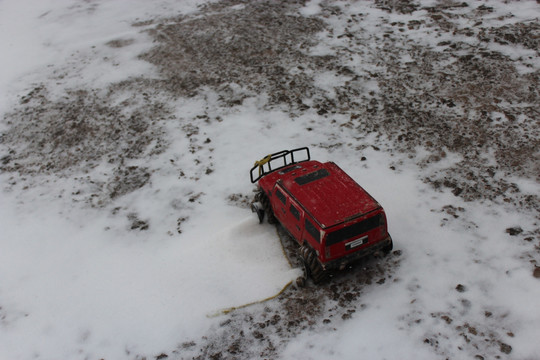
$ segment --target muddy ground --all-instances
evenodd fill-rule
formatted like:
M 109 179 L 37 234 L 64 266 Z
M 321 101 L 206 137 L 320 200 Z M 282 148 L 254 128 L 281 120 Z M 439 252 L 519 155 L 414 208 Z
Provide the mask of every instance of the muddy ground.
M 316 122 L 335 123 L 335 131 L 324 144 L 308 144 L 330 149 L 345 147 L 361 156 L 364 148 L 340 142 L 340 133 L 346 131 L 359 139 L 375 135 L 376 150 L 416 155 L 418 147 L 426 148 L 431 155 L 417 162 L 421 168 L 444 160 L 449 153 L 458 154 L 461 160 L 428 173 L 422 180 L 438 189 L 450 188 L 454 195 L 469 201 L 493 202 L 540 215 L 540 196 L 522 193 L 512 179 L 517 176 L 540 182 L 540 98 L 538 88 L 540 73 L 533 68 L 534 58 L 516 57 L 490 49 L 487 44 L 514 45 L 540 54 L 540 21 L 536 20 L 492 27 L 487 19 L 494 10 L 485 4 L 473 8 L 465 3 L 446 1 L 425 9 L 413 1 L 374 1 L 374 5 L 386 13 L 407 14 L 424 9 L 428 14 L 407 22 L 381 22 L 376 29 L 363 29 L 364 14 L 351 12 L 328 1 L 321 4 L 323 11 L 315 16 L 304 16 L 297 12 L 303 1 L 224 1 L 201 7 L 198 14 L 132 24 L 153 37 L 156 46 L 139 57 L 157 66 L 163 78 L 158 80 L 141 77 L 109 85 L 108 89 L 69 89 L 61 99 L 51 94 L 46 84 L 37 84 L 3 120 L 10 126 L 1 136 L 0 171 L 11 175 L 7 188 L 27 188 L 40 178 L 75 177 L 85 194 L 70 194 L 76 202 L 95 207 L 113 206 L 115 199 L 144 186 L 153 174 L 143 166 L 125 166 L 126 160 L 139 159 L 162 152 L 167 146 L 164 125 L 167 121 L 182 121 L 186 137 L 197 139 L 197 121 L 222 121 L 210 116 L 195 119 L 175 117 L 167 99 L 196 96 L 209 88 L 219 95 L 216 106 L 223 109 L 241 105 L 245 99 L 265 92 L 269 96 L 264 108 L 286 110 L 292 118 L 316 111 Z M 403 255 L 398 251 L 383 259 L 369 259 L 354 265 L 350 271 L 339 273 L 327 284 L 299 289 L 291 287 L 275 300 L 232 312 L 210 334 L 154 355 L 158 358 L 230 359 L 235 358 L 275 358 L 286 343 L 304 330 L 322 324 L 330 329 L 362 308 L 361 294 L 376 285 L 397 280 L 394 274 Z M 335 87 L 332 98 L 315 80 L 313 73 L 331 72 L 348 79 Z M 478 358 L 507 355 L 512 349 L 494 339 L 480 344 Z M 445 36 L 436 46 L 428 46 L 409 36 L 411 30 L 425 29 Z M 318 34 L 341 41 L 328 55 L 312 55 L 307 50 L 322 41 Z M 509 234 L 534 242 L 540 252 L 540 228 L 527 230 L 509 229 Z M 105 159 L 113 170 L 106 179 L 93 179 L 90 171 Z M 239 206 L 248 205 L 250 193 L 232 194 L 229 200 Z M 472 329 L 464 324 L 459 331 L 469 338 L 480 332 L 493 333 L 494 329 Z M 210 160 L 202 160 L 199 178 L 212 173 Z M 459 218 L 460 210 L 450 206 L 437 210 Z M 135 215 L 130 213 L 136 232 L 146 228 Z M 112 49 L 130 45 L 126 39 L 108 43 Z M 206 145 L 194 142 L 191 150 L 194 154 Z M 378 91 L 367 90 L 365 83 L 376 83 Z M 436 347 L 436 339 L 425 338 L 426 345 Z M 361 56 L 363 65 L 350 61 Z M 337 22 L 345 25 L 339 29 L 332 26 Z M 400 163 L 391 165 L 398 172 Z M 457 284 L 456 291 L 467 291 Z M 335 117 L 348 120 L 336 123 Z

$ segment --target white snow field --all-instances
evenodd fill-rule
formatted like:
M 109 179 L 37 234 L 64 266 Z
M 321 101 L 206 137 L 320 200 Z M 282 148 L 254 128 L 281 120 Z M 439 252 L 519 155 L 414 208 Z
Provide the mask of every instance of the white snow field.
M 271 102 L 272 93 L 250 91 L 240 80 L 230 79 L 227 89 L 203 85 L 195 94 L 182 96 L 119 85 L 137 78 L 160 82 L 166 75 L 140 56 L 157 45 L 150 30 L 172 23 L 172 17 L 202 18 L 203 2 L 192 0 L 91 0 L 0 0 L 0 134 L 0 161 L 6 166 L 0 172 L 0 360 L 29 359 L 182 359 L 194 358 L 371 359 L 540 359 L 540 280 L 534 271 L 540 265 L 539 212 L 504 201 L 460 198 L 448 187 L 436 188 L 424 180 L 463 161 L 464 155 L 448 149 L 438 162 L 426 161 L 434 154 L 429 147 L 417 146 L 412 152 L 396 151 L 396 139 L 371 132 L 354 132 L 348 124 L 350 115 L 317 111 L 292 112 Z M 338 301 L 323 300 L 321 314 L 301 330 L 287 324 L 286 296 L 301 298 L 303 294 L 324 293 L 311 283 L 304 289 L 290 289 L 278 298 L 220 316 L 220 311 L 271 297 L 301 274 L 285 258 L 275 226 L 260 224 L 247 205 L 254 190 L 247 173 L 255 161 L 269 153 L 309 145 L 313 159 L 336 162 L 384 206 L 398 261 L 384 281 L 362 285 L 360 296 L 346 305 L 356 309 L 345 317 L 328 315 Z M 33 114 L 16 110 L 30 104 L 35 110 L 47 102 L 63 105 L 79 89 L 91 89 L 78 98 L 82 102 L 95 98 L 110 101 L 110 108 L 126 118 L 139 113 L 152 118 L 154 110 L 144 113 L 145 104 L 159 102 L 152 124 L 144 128 L 145 146 L 136 156 L 124 156 L 129 140 L 121 136 L 114 143 L 87 138 L 90 147 L 69 148 L 67 160 L 105 148 L 103 153 L 54 168 L 57 144 L 42 144 L 43 154 L 34 153 L 33 140 L 48 130 L 45 112 L 19 131 L 33 135 L 15 142 L 10 131 Z M 372 42 L 382 23 L 424 21 L 430 17 L 428 7 L 447 2 L 425 1 L 407 14 L 395 14 L 366 1 L 310 1 L 296 11 L 298 16 L 320 17 L 327 27 L 315 36 L 318 45 L 302 49 L 308 54 L 322 56 L 347 48 L 346 37 L 335 36 L 350 30 L 343 14 L 361 15 L 362 37 Z M 523 21 L 539 24 L 540 6 L 534 1 L 505 3 L 467 0 L 468 8 L 449 9 L 445 17 L 485 6 L 492 9 L 484 20 L 503 26 Z M 259 345 L 263 340 L 251 340 L 233 351 L 228 341 L 252 330 L 248 321 L 270 310 L 279 313 L 283 326 L 295 328 L 289 332 L 264 329 L 274 345 L 269 353 Z M 356 53 L 343 63 L 365 78 L 363 93 L 381 93 L 377 78 L 367 75 L 380 71 L 371 51 L 385 46 L 382 41 L 367 44 L 365 54 Z M 539 74 L 539 52 L 519 45 L 492 42 L 485 46 L 515 58 L 519 74 Z M 331 99 L 339 98 L 336 88 L 354 80 L 351 74 L 309 67 L 315 87 Z M 436 34 L 419 26 L 402 27 L 401 34 L 431 48 L 456 36 L 475 42 L 464 35 Z M 524 197 L 540 195 L 538 179 L 517 173 L 510 180 Z M 251 4 L 232 1 L 226 14 L 245 11 Z M 51 119 L 63 125 L 63 107 L 54 106 Z M 230 333 L 209 346 L 213 334 L 229 326 Z M 247 321 L 243 328 L 228 325 L 234 315 Z M 402 56 L 396 63 L 411 63 L 406 42 Z M 493 152 L 482 148 L 486 163 L 495 162 Z M 538 141 L 538 112 L 530 140 Z M 240 100 L 224 107 L 223 93 Z M 98 132 L 105 139 L 115 129 Z M 382 261 L 375 266 L 391 266 L 394 262 Z M 520 228 L 516 237 L 509 234 L 511 228 Z M 494 178 L 505 178 L 501 169 Z M 518 124 L 532 120 L 522 116 Z M 303 103 L 314 105 L 308 96 Z

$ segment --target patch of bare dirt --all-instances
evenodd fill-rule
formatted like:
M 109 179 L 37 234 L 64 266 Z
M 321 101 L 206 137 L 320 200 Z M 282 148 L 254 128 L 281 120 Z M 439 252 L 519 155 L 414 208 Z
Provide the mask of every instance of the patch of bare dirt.
M 219 91 L 222 95 L 223 102 L 231 106 L 241 104 L 246 97 L 262 92 L 268 93 L 270 104 L 285 103 L 292 107 L 303 108 L 302 99 L 319 91 L 313 84 L 311 73 L 325 68 L 328 63 L 326 58 L 306 55 L 307 50 L 315 44 L 313 36 L 324 28 L 324 22 L 317 18 L 301 16 L 293 11 L 296 6 L 292 2 L 282 1 L 224 1 L 205 6 L 200 16 L 179 17 L 168 19 L 157 25 L 149 32 L 159 44 L 140 58 L 157 65 L 166 79 L 162 85 L 170 91 L 183 96 L 194 96 L 201 87 L 209 87 Z
M 458 154 L 463 158 L 458 163 L 439 170 L 424 179 L 436 188 L 449 188 L 456 195 L 468 200 L 486 200 L 510 203 L 522 209 L 540 211 L 538 195 L 522 194 L 510 177 L 520 176 L 540 181 L 540 125 L 538 121 L 540 97 L 536 84 L 540 81 L 539 71 L 522 70 L 533 66 L 526 59 L 516 60 L 489 47 L 490 42 L 520 45 L 535 50 L 540 35 L 538 22 L 532 21 L 497 27 L 482 26 L 482 17 L 490 11 L 481 6 L 468 12 L 461 11 L 468 4 L 445 2 L 426 9 L 430 16 L 406 23 L 381 21 L 379 34 L 367 35 L 362 26 L 362 16 L 344 14 L 334 17 L 349 24 L 344 33 L 333 35 L 348 44 L 337 50 L 337 59 L 346 59 L 352 54 L 361 54 L 364 61 L 377 64 L 380 70 L 371 70 L 367 76 L 350 67 L 352 80 L 334 90 L 340 95 L 330 101 L 317 100 L 324 104 L 325 113 L 350 114 L 350 121 L 344 125 L 360 134 L 376 133 L 392 140 L 394 148 L 413 155 L 418 145 L 428 150 L 434 155 L 417 163 L 422 167 L 445 159 L 447 151 Z M 435 47 L 428 46 L 408 37 L 406 30 L 427 29 L 437 34 L 457 36 L 451 40 L 442 41 Z M 407 13 L 403 6 L 410 6 L 411 2 L 376 2 L 383 10 Z M 362 90 L 363 81 L 376 80 L 380 91 L 367 93 Z M 364 45 L 368 40 L 379 45 L 374 49 Z M 463 27 L 459 21 L 468 21 L 476 26 Z M 462 35 L 478 41 L 464 41 Z
M 51 95 L 46 85 L 39 85 L 27 94 L 21 97 L 19 106 L 5 116 L 8 128 L 0 137 L 1 152 L 0 172 L 12 174 L 8 185 L 22 184 L 22 189 L 28 189 L 41 176 L 74 178 L 82 188 L 72 193 L 73 201 L 80 201 L 84 196 L 84 202 L 93 206 L 102 206 L 114 199 L 138 189 L 148 183 L 151 175 L 149 171 L 143 167 L 128 165 L 130 161 L 161 154 L 168 145 L 160 122 L 170 111 L 162 102 L 153 99 L 143 92 L 132 94 L 120 101 L 115 100 L 116 92 L 87 89 L 67 89 L 61 99 Z M 105 163 L 111 169 L 105 179 L 92 177 L 91 170 Z
M 109 163 L 120 164 L 125 160 L 139 158 L 148 152 L 159 154 L 164 148 L 161 128 L 153 126 L 158 118 L 166 113 L 164 105 L 147 97 L 127 100 L 119 104 L 113 104 L 107 99 L 111 94 L 101 93 L 96 90 L 67 90 L 65 96 L 59 99 L 52 100 L 45 85 L 40 85 L 21 98 L 21 106 L 5 116 L 10 127 L 1 137 L 1 143 L 8 153 L 3 158 L 0 170 L 4 172 L 17 172 L 21 174 L 60 173 L 65 170 L 90 169 L 98 164 L 105 158 Z M 126 112 L 127 107 L 132 110 Z

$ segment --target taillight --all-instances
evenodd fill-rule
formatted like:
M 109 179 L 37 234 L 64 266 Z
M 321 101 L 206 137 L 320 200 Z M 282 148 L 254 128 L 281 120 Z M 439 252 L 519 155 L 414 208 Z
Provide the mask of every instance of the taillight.
M 331 255 L 330 248 L 327 246 L 326 245 L 325 232 L 322 228 L 320 231 L 321 246 L 322 244 L 325 249 L 325 259 L 329 259 Z
M 381 237 L 385 237 L 387 233 L 387 231 L 385 215 L 386 214 L 382 213 L 379 216 L 379 224 L 381 233 Z

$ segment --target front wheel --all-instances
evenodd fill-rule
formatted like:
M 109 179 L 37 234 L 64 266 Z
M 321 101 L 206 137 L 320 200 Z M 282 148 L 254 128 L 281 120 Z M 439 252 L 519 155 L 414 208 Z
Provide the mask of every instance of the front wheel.
M 266 214 L 267 220 L 269 224 L 275 224 L 278 222 L 275 216 L 271 206 L 270 201 L 267 195 L 261 190 L 256 196 L 256 200 L 258 200 L 262 206 Z

